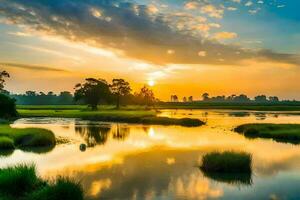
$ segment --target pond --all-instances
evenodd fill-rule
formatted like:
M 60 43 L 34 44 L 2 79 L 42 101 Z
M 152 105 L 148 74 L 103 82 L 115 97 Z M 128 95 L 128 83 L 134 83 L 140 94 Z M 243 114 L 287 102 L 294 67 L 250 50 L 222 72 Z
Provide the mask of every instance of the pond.
M 24 152 L 20 150 L 1 153 L 0 160 L 0 167 L 23 163 L 35 163 L 39 174 L 45 178 L 52 178 L 58 175 L 69 176 L 81 181 L 88 199 L 192 199 L 300 199 L 299 187 L 300 183 L 300 146 L 287 143 L 281 143 L 268 139 L 249 139 L 232 131 L 235 126 L 246 123 L 300 123 L 300 116 L 295 113 L 234 111 L 218 110 L 162 110 L 160 116 L 198 118 L 207 122 L 205 126 L 191 128 L 176 126 L 160 126 L 108 123 L 73 119 L 51 118 L 30 118 L 17 120 L 12 126 L 17 128 L 32 127 L 46 128 L 53 131 L 57 137 L 68 138 L 68 143 L 58 144 L 55 148 L 38 152 Z M 252 154 L 253 161 L 252 166 L 253 173 L 251 177 L 234 177 L 235 181 L 228 181 L 226 177 L 210 176 L 204 175 L 199 168 L 202 156 L 209 152 L 219 150 L 244 151 Z M 80 148 L 81 144 L 86 144 L 86 148 Z

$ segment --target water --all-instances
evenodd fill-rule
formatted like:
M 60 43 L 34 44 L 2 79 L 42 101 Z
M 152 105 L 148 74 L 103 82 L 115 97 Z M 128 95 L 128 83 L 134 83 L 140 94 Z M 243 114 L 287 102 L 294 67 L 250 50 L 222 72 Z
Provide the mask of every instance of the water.
M 207 125 L 201 127 L 191 128 L 176 126 L 152 126 L 96 122 L 74 119 L 60 119 L 40 118 L 20 119 L 11 126 L 20 128 L 29 127 L 38 127 L 50 129 L 59 137 L 68 138 L 69 142 L 41 152 L 24 152 L 19 150 L 2 153 L 0 160 L 0 167 L 22 163 L 35 163 L 39 174 L 45 178 L 51 178 L 60 175 L 66 175 L 81 180 L 88 199 L 193 199 L 300 199 L 299 187 L 300 181 L 300 146 L 286 143 L 279 143 L 269 139 L 249 139 L 231 131 L 235 126 L 246 123 L 300 123 L 300 116 L 293 113 L 283 113 L 277 112 L 269 113 L 261 112 L 198 110 L 165 110 L 159 115 L 173 117 L 186 117 L 197 118 L 207 121 Z M 226 178 L 218 176 L 210 177 L 205 176 L 198 168 L 202 155 L 215 150 L 224 150 L 243 151 L 251 153 L 253 157 L 253 172 L 252 177 L 234 177 L 231 181 Z M 80 144 L 86 144 L 88 148 L 80 150 Z

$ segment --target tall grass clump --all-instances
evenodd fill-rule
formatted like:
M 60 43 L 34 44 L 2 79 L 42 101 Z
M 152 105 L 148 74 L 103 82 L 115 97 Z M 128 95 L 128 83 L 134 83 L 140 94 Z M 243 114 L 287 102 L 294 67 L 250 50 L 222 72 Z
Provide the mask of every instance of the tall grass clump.
M 81 185 L 77 182 L 73 180 L 71 180 L 67 178 L 59 177 L 55 182 L 48 185 L 40 190 L 39 190 L 28 195 L 25 199 L 28 200 L 42 200 L 40 199 L 47 200 L 82 200 L 83 198 L 83 191 Z
M 252 158 L 250 154 L 242 152 L 237 153 L 235 152 L 226 151 L 226 152 L 219 153 L 221 152 L 214 152 L 204 155 L 202 159 L 202 165 L 199 167 L 204 171 L 208 172 L 227 173 L 251 173 L 252 162 Z
M 252 159 L 250 154 L 241 152 L 237 153 L 228 151 L 223 153 L 215 152 L 204 155 L 202 159 L 202 164 L 200 168 L 203 173 L 203 175 L 209 178 L 217 181 L 235 185 L 252 185 Z
M 9 167 L 4 169 L 0 169 L 0 194 L 5 195 L 3 196 L 8 196 L 17 198 L 18 197 L 23 196 L 27 193 L 32 191 L 38 188 L 42 183 L 43 182 L 37 178 L 35 171 L 35 167 L 32 165 L 18 165 L 20 166 Z
M 0 200 L 83 200 L 83 191 L 81 185 L 77 182 L 67 178 L 58 177 L 55 181 L 46 181 L 42 179 L 36 175 L 36 171 L 34 165 L 17 165 L 19 166 L 9 167 L 4 169 L 0 169 Z

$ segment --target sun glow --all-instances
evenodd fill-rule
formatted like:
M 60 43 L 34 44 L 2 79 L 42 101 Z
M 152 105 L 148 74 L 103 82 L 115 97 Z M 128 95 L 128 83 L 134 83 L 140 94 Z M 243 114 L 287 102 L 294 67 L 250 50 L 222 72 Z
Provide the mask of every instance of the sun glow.
M 155 81 L 153 80 L 149 80 L 148 83 L 149 86 L 154 86 L 155 85 Z

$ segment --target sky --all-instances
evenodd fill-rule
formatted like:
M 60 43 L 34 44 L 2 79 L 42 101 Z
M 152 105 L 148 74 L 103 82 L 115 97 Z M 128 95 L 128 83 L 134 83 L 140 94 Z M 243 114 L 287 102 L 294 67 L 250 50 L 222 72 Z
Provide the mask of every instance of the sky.
M 72 92 L 75 84 L 89 77 L 103 78 L 109 81 L 115 78 L 123 78 L 131 83 L 133 90 L 137 90 L 144 85 L 149 85 L 159 99 L 168 100 L 174 93 L 181 98 L 194 95 L 194 99 L 200 99 L 203 93 L 208 92 L 211 96 L 216 95 L 246 94 L 252 97 L 259 94 L 276 95 L 283 99 L 300 99 L 300 14 L 298 10 L 300 1 L 295 0 L 108 0 L 0 0 L 0 70 L 7 70 L 11 76 L 5 87 L 13 93 L 22 93 L 29 90 L 58 92 L 67 90 Z

